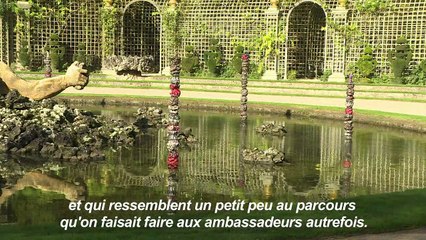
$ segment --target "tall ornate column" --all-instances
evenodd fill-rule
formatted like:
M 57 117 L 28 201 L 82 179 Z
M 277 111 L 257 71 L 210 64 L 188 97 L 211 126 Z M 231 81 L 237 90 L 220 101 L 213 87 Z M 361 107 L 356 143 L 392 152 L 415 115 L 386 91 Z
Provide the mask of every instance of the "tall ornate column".
M 266 21 L 267 29 L 268 33 L 271 32 L 275 35 L 275 39 L 276 39 L 278 35 L 279 11 L 278 6 L 279 0 L 270 0 L 271 5 L 270 6 L 265 12 L 266 16 Z M 277 54 L 274 53 L 276 52 L 272 52 L 265 60 L 265 71 L 262 77 L 263 80 L 276 80 L 278 79 L 277 72 L 278 58 Z M 276 42 L 275 47 L 277 47 L 277 43 Z
M 344 30 L 337 30 L 332 28 L 328 28 L 328 39 L 329 50 L 331 54 L 331 58 L 328 58 L 328 63 L 326 68 L 331 70 L 333 74 L 329 77 L 329 81 L 340 82 L 344 82 L 345 80 L 344 73 L 345 69 L 346 55 L 346 46 L 345 35 Z M 340 3 L 338 7 L 337 7 L 331 11 L 332 18 L 336 26 L 345 26 L 347 23 L 347 16 L 348 10 L 345 8 L 343 3 Z

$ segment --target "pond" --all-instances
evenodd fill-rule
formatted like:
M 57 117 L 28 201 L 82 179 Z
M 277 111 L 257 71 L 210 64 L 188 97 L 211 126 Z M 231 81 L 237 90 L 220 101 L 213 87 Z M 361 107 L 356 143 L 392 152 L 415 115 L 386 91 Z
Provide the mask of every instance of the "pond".
M 167 147 L 166 133 L 165 129 L 153 130 L 137 139 L 137 145 L 131 148 L 113 151 L 109 150 L 105 161 L 100 162 L 56 163 L 33 158 L 12 156 L 0 156 L 2 177 L 10 182 L 2 183 L 3 189 L 0 199 L 0 222 L 28 225 L 58 223 L 62 218 L 73 215 L 68 210 L 69 200 L 101 201 L 105 199 L 112 201 L 154 201 L 167 198 L 172 193 L 179 202 L 191 199 L 195 201 L 230 201 L 236 199 L 243 199 L 247 201 L 324 201 L 348 197 L 426 188 L 426 140 L 422 134 L 381 127 L 356 124 L 353 137 L 351 166 L 342 166 L 348 150 L 344 143 L 343 121 L 336 121 L 296 118 L 288 118 L 276 115 L 250 115 L 246 128 L 241 127 L 238 114 L 223 112 L 181 111 L 181 128 L 191 127 L 198 142 L 180 150 L 180 162 L 176 184 L 176 193 L 168 192 Z M 291 164 L 275 166 L 241 163 L 240 150 L 243 147 L 265 149 L 273 147 L 285 152 L 287 161 Z M 262 136 L 255 132 L 255 127 L 266 121 L 272 121 L 286 125 L 288 133 L 283 137 Z M 114 118 L 130 119 L 135 109 L 127 108 L 110 108 L 86 107 L 99 114 Z

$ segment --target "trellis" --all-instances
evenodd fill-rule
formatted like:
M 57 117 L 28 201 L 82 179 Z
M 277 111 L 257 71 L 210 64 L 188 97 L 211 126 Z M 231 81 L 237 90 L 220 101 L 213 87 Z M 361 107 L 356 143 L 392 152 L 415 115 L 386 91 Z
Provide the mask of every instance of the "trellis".
M 154 62 L 156 66 L 160 66 L 160 44 L 161 24 L 159 11 L 155 6 L 148 2 L 144 1 L 139 1 L 128 5 L 123 16 L 123 25 L 121 33 L 121 37 L 123 42 L 123 46 L 121 46 L 121 55 L 134 56 L 144 56 L 149 55 L 154 57 Z
M 348 16 L 348 22 L 357 25 L 362 35 L 358 36 L 353 36 L 351 45 L 348 49 L 346 60 L 348 64 L 354 64 L 362 53 L 367 44 L 374 48 L 374 56 L 378 63 L 378 72 L 385 73 L 390 72 L 387 53 L 395 47 L 397 38 L 403 35 L 406 37 L 413 52 L 413 57 L 412 64 L 418 63 L 422 60 L 426 59 L 426 2 L 423 0 L 393 0 L 392 9 L 381 13 L 371 14 L 359 12 L 352 6 Z M 363 44 L 356 44 L 355 37 L 360 37 Z
M 319 4 L 311 2 L 305 2 L 294 8 L 290 13 L 287 32 L 287 63 L 288 71 L 296 70 L 298 78 L 310 78 L 317 77 L 323 73 L 325 61 L 325 46 L 326 34 L 324 29 L 326 25 L 326 16 L 324 11 Z
M 100 39 L 101 33 L 100 17 L 99 15 L 102 4 L 102 0 L 82 0 L 80 1 L 71 1 L 69 5 L 70 13 L 64 25 L 58 22 L 52 15 L 47 12 L 44 13 L 46 17 L 38 19 L 31 23 L 32 28 L 31 33 L 31 44 L 32 52 L 34 53 L 33 64 L 40 66 L 42 65 L 44 52 L 52 34 L 58 34 L 61 43 L 65 45 L 68 56 L 71 56 L 77 52 L 77 46 L 81 43 L 85 44 L 86 57 L 91 58 L 91 61 L 100 61 L 101 53 L 101 43 Z M 52 8 L 55 8 L 51 1 L 43 0 L 38 0 L 37 3 L 43 6 L 48 6 Z M 72 61 L 72 59 L 67 60 Z
M 202 57 L 203 53 L 209 49 L 209 40 L 213 38 L 218 39 L 222 49 L 225 60 L 229 60 L 233 57 L 235 48 L 238 43 L 247 44 L 259 35 L 265 29 L 266 17 L 265 10 L 267 10 L 270 4 L 269 1 L 263 0 L 231 1 L 227 0 L 190 0 L 185 2 L 183 9 L 184 14 L 183 25 L 183 47 L 190 45 L 194 46 L 195 50 L 200 53 L 200 60 L 203 61 Z M 253 53 L 252 56 L 255 60 L 257 53 Z
M 267 70 L 275 69 L 280 78 L 284 78 L 285 71 L 296 70 L 299 77 L 320 76 L 324 70 L 342 71 L 357 61 L 366 44 L 371 45 L 374 49 L 374 56 L 378 62 L 378 72 L 385 73 L 389 72 L 387 53 L 394 48 L 396 39 L 402 35 L 406 36 L 413 51 L 413 65 L 426 58 L 426 3 L 422 0 L 392 0 L 393 5 L 391 9 L 378 13 L 367 13 L 358 11 L 354 5 L 355 0 L 349 0 L 347 7 L 348 13 L 338 23 L 356 25 L 361 34 L 347 37 L 345 46 L 346 52 L 337 49 L 337 36 L 330 26 L 323 28 L 325 20 L 330 21 L 337 6 L 337 0 L 300 0 L 282 1 L 277 18 L 272 18 L 267 13 L 270 4 L 270 0 L 246 0 L 242 1 L 224 0 L 180 0 L 183 15 L 181 27 L 183 38 L 182 55 L 185 46 L 192 45 L 199 54 L 201 62 L 203 54 L 209 49 L 209 40 L 214 38 L 220 41 L 226 62 L 232 58 L 237 44 L 249 45 L 272 25 L 276 24 L 278 31 L 286 36 L 287 40 L 279 45 L 276 60 L 267 63 Z M 91 60 L 99 61 L 102 56 L 102 22 L 100 14 L 103 4 L 103 0 L 69 0 L 69 6 L 72 13 L 64 25 L 59 24 L 56 19 L 47 12 L 43 18 L 30 23 L 31 29 L 31 38 L 30 45 L 33 56 L 33 64 L 41 66 L 44 50 L 52 34 L 59 32 L 60 42 L 65 45 L 69 56 L 76 53 L 78 44 L 84 43 L 86 54 Z M 168 66 L 166 55 L 172 51 L 166 48 L 164 31 L 161 27 L 161 15 L 153 15 L 154 12 L 163 12 L 168 5 L 168 0 L 115 0 L 115 5 L 119 11 L 117 30 L 115 34 L 115 55 L 140 55 L 153 54 L 157 65 Z M 16 56 L 16 37 L 11 34 L 14 24 L 12 19 L 3 18 L 0 28 L 0 59 L 6 61 L 13 60 L 12 52 Z M 53 8 L 57 6 L 50 0 L 35 0 L 35 3 Z M 256 61 L 262 53 L 252 52 L 252 60 Z M 134 18 L 128 17 L 134 14 Z
M 0 61 L 6 62 L 7 63 L 11 63 L 13 60 L 13 56 L 11 56 L 11 49 L 13 49 L 14 38 L 13 37 L 13 29 L 15 22 L 13 18 L 10 13 L 5 12 L 4 14 L 0 16 Z M 6 0 L 6 3 L 8 3 L 8 0 Z

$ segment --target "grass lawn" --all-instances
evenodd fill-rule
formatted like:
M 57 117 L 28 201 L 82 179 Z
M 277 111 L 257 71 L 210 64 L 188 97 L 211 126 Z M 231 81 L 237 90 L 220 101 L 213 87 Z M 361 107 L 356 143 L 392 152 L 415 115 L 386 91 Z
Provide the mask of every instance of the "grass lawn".
M 199 218 L 204 220 L 208 218 L 225 218 L 229 216 L 233 218 L 247 218 L 254 219 L 261 218 L 266 219 L 272 216 L 281 219 L 299 218 L 305 223 L 309 219 L 316 219 L 331 218 L 339 219 L 343 216 L 352 219 L 356 217 L 364 219 L 367 227 L 359 228 L 308 228 L 304 226 L 300 228 L 223 228 L 214 228 L 210 229 L 204 228 L 190 229 L 165 228 L 151 229 L 142 228 L 116 229 L 87 229 L 77 228 L 72 230 L 64 231 L 59 227 L 59 223 L 55 225 L 32 226 L 0 225 L 1 239 L 15 240 L 34 239 L 59 239 L 63 240 L 72 239 L 127 239 L 230 239 L 316 239 L 327 236 L 344 235 L 351 235 L 365 233 L 391 232 L 399 230 L 417 228 L 426 226 L 426 189 L 422 190 L 413 190 L 397 193 L 391 193 L 368 196 L 362 196 L 345 199 L 344 202 L 356 202 L 356 211 L 307 211 L 297 214 L 293 211 L 286 211 L 254 212 L 247 214 L 240 212 L 227 212 L 215 214 L 211 212 L 189 213 L 178 213 L 172 216 L 163 215 L 162 218 Z

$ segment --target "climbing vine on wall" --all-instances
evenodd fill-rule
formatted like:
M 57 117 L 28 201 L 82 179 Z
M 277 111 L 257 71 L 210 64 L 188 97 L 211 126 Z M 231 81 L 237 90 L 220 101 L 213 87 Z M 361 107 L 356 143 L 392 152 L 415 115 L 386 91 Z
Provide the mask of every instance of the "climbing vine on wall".
M 110 56 L 114 54 L 115 37 L 115 30 L 118 23 L 118 16 L 119 18 L 117 7 L 114 5 L 107 5 L 103 6 L 101 11 L 102 27 L 103 29 L 102 34 L 102 38 L 103 42 L 102 47 L 103 56 L 105 57 Z
M 355 2 L 355 6 L 357 10 L 363 13 L 371 14 L 375 14 L 391 10 L 392 6 L 392 4 L 390 0 L 356 0 Z
M 162 17 L 162 25 L 165 37 L 166 47 L 167 49 L 175 51 L 175 53 L 178 52 L 180 47 L 181 47 L 182 41 L 182 34 L 180 29 L 180 25 L 182 20 L 182 8 L 183 7 L 179 6 L 175 8 L 168 7 L 170 8 L 167 8 L 161 13 Z
M 265 67 L 265 63 L 268 58 L 274 55 L 278 55 L 279 53 L 279 45 L 280 45 L 285 42 L 286 37 L 284 33 L 279 33 L 277 34 L 275 30 L 270 30 L 268 31 L 263 32 L 265 33 L 259 35 L 252 43 L 250 48 L 259 53 L 258 67 L 257 72 L 260 74 L 264 72 Z

